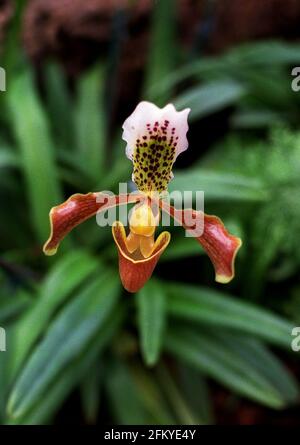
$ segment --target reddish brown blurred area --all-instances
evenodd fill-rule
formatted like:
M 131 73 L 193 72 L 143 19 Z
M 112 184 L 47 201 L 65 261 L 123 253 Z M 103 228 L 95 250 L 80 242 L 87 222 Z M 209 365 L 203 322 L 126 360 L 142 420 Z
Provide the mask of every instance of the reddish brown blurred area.
M 7 29 L 7 25 L 8 25 L 13 14 L 14 6 L 12 1 L 10 0 L 0 0 L 0 43 L 3 41 L 6 29 Z
M 71 80 L 96 61 L 109 54 L 109 61 L 114 60 L 116 77 L 111 80 L 115 93 L 118 97 L 118 109 L 122 106 L 126 112 L 131 109 L 136 98 L 136 92 L 140 90 L 147 60 L 153 0 L 27 0 L 23 16 L 22 31 L 22 40 L 26 52 L 36 67 L 43 66 L 44 61 L 50 58 L 60 61 Z M 256 39 L 280 37 L 289 38 L 300 37 L 300 30 L 298 26 L 300 19 L 300 3 L 296 0 L 246 0 L 242 2 L 238 0 L 177 0 L 177 7 L 177 39 L 187 53 L 217 53 L 239 43 Z M 8 20 L 11 1 L 4 1 L 0 13 L 0 25 L 2 16 Z
M 264 38 L 300 38 L 300 32 L 299 24 L 300 18 L 300 2 L 297 0 L 250 0 L 243 1 L 235 0 L 226 0 L 216 2 L 217 6 L 216 19 L 216 24 L 211 43 L 212 49 L 219 51 L 239 43 Z
M 130 104 L 131 98 L 130 91 L 138 91 L 141 84 L 148 53 L 151 16 L 154 2 L 149 0 L 27 0 L 22 21 L 22 39 L 25 51 L 36 66 L 42 66 L 45 60 L 51 58 L 60 62 L 70 77 L 75 77 L 96 61 L 115 51 L 116 73 L 115 86 L 118 90 L 119 101 L 123 104 Z M 178 40 L 187 52 L 217 53 L 239 43 L 259 39 L 277 37 L 291 39 L 300 38 L 300 2 L 296 0 L 246 0 L 242 2 L 238 0 L 177 0 L 177 20 Z M 0 43 L 13 11 L 13 0 L 0 0 Z
M 27 5 L 24 17 L 23 32 L 23 39 L 26 50 L 33 60 L 38 61 L 49 55 L 57 57 L 65 66 L 70 73 L 76 73 L 103 53 L 110 42 L 116 16 L 121 10 L 125 14 L 127 25 L 124 52 L 124 62 L 128 70 L 134 71 L 143 66 L 147 52 L 147 39 L 149 20 L 153 6 L 153 0 L 128 1 L 124 0 L 47 0 L 30 0 Z M 208 26 L 207 49 L 214 52 L 222 50 L 240 42 L 261 38 L 274 37 L 296 38 L 300 36 L 299 22 L 300 18 L 300 2 L 296 0 L 249 0 L 245 1 L 235 0 L 209 1 L 205 0 L 178 0 L 178 13 L 179 39 L 186 45 L 192 45 L 204 28 Z M 5 5 L 3 12 L 0 16 L 5 14 Z M 4 1 L 4 5 L 11 2 Z
M 125 12 L 127 23 L 126 44 L 124 50 L 124 59 L 128 69 L 133 71 L 144 64 L 147 47 L 147 39 L 149 20 L 153 6 L 153 0 L 140 0 L 136 1 L 118 0 L 28 0 L 25 6 L 23 29 L 23 40 L 26 51 L 34 61 L 38 62 L 49 56 L 57 57 L 71 74 L 79 71 L 94 60 L 101 56 L 110 42 L 116 15 L 121 11 Z M 238 43 L 255 39 L 272 37 L 291 38 L 300 38 L 300 4 L 299 0 L 246 0 L 242 2 L 238 0 L 177 0 L 179 39 L 187 46 L 192 45 L 199 34 L 208 26 L 207 51 L 218 52 Z M 0 0 L 0 39 L 2 38 L 13 11 L 13 0 Z
M 127 0 L 50 0 L 46 2 L 42 0 L 32 0 L 28 4 L 24 17 L 23 32 L 24 45 L 29 56 L 35 61 L 39 61 L 48 56 L 55 56 L 62 62 L 70 74 L 75 74 L 87 65 L 105 53 L 110 42 L 113 32 L 115 16 L 122 11 L 127 14 L 129 34 L 126 38 L 126 59 L 130 61 L 132 71 L 137 68 L 137 58 L 139 58 L 138 66 L 143 62 L 143 50 L 151 0 L 145 0 L 137 1 L 134 7 L 129 8 Z

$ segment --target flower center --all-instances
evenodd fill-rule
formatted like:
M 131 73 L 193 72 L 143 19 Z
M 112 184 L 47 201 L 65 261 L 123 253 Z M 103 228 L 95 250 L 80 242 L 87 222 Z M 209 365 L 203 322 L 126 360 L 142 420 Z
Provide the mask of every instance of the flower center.
M 169 128 L 169 121 L 165 120 L 161 126 L 157 121 L 153 126 L 147 123 L 145 134 L 139 139 L 137 139 L 133 155 L 133 165 L 134 163 L 133 178 L 135 183 L 140 191 L 156 191 L 161 192 L 167 189 L 167 186 L 172 177 L 171 172 L 174 161 L 178 137 L 175 133 L 175 128 Z
M 156 226 L 158 222 L 153 213 L 151 207 L 147 204 L 143 204 L 134 207 L 131 214 L 129 222 L 131 232 L 137 235 L 142 235 L 147 237 L 153 235 L 155 231 Z
M 134 207 L 131 215 L 129 221 L 130 231 L 127 237 L 126 241 L 126 245 L 129 252 L 136 255 L 141 255 L 145 258 L 149 257 L 152 253 L 155 244 L 154 237 L 155 229 L 158 223 L 159 219 L 159 210 L 155 216 L 149 204 L 144 203 Z

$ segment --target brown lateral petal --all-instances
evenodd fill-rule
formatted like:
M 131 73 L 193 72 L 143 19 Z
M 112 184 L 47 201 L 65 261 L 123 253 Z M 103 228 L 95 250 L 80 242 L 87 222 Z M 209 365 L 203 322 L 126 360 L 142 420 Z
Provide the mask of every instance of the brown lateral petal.
M 196 224 L 192 225 L 192 221 L 203 221 L 203 232 L 201 236 L 195 237 L 205 250 L 214 265 L 215 273 L 215 280 L 220 283 L 227 283 L 233 279 L 234 275 L 234 261 L 237 253 L 242 244 L 241 239 L 230 234 L 229 234 L 221 220 L 215 216 L 204 214 L 201 212 L 191 209 L 179 210 L 174 208 L 164 201 L 160 201 L 159 204 L 162 210 L 169 214 L 188 231 L 192 232 Z
M 44 245 L 43 250 L 46 255 L 54 255 L 58 248 L 59 244 L 66 235 L 75 227 L 89 218 L 95 215 L 99 210 L 103 211 L 116 206 L 128 203 L 133 203 L 142 199 L 142 195 L 137 194 L 111 195 L 100 193 L 93 193 L 91 192 L 87 194 L 75 194 L 62 204 L 52 208 L 49 215 L 50 219 L 51 233 L 49 238 Z
M 141 289 L 151 276 L 156 265 L 161 255 L 169 243 L 171 237 L 169 232 L 165 232 L 161 233 L 155 242 L 152 254 L 148 258 L 134 259 L 126 248 L 126 234 L 125 229 L 122 223 L 118 221 L 116 221 L 113 226 L 112 231 L 114 239 L 118 249 L 119 259 L 119 270 L 122 283 L 125 289 L 130 292 L 136 292 Z

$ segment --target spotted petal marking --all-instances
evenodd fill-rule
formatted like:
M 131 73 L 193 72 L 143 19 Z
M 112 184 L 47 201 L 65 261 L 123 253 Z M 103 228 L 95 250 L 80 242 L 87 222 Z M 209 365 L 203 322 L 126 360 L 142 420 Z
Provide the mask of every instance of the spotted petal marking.
M 190 110 L 186 109 L 181 111 L 176 111 L 175 107 L 171 104 L 166 105 L 164 108 L 160 108 L 146 101 L 140 103 L 129 117 L 125 121 L 123 125 L 123 139 L 127 142 L 126 151 L 126 155 L 133 163 L 133 173 L 132 178 L 140 191 L 145 192 L 157 191 L 161 192 L 167 189 L 167 185 L 173 176 L 172 171 L 172 166 L 178 155 L 188 147 L 188 143 L 186 135 L 188 128 L 187 118 Z
M 168 132 L 170 121 L 166 120 L 161 125 L 156 121 L 153 126 L 148 122 L 146 126 L 145 133 L 141 139 L 137 139 L 135 148 L 133 154 L 133 163 L 134 167 L 133 174 L 133 179 L 139 190 L 145 192 L 154 190 L 160 192 L 164 191 L 172 177 L 172 167 L 175 160 L 175 152 L 179 137 L 176 135 L 175 126 Z

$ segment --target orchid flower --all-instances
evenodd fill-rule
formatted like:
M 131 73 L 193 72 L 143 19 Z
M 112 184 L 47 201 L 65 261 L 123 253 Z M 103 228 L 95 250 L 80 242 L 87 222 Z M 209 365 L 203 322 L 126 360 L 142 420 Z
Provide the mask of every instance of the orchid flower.
M 76 226 L 94 215 L 116 206 L 134 203 L 129 220 L 129 233 L 120 221 L 115 221 L 112 225 L 112 234 L 118 250 L 120 278 L 126 290 L 133 292 L 138 291 L 149 279 L 160 257 L 168 245 L 171 237 L 169 232 L 164 231 L 155 240 L 155 231 L 160 219 L 161 211 L 166 212 L 201 244 L 213 263 L 216 282 L 227 283 L 234 277 L 234 260 L 241 243 L 241 239 L 229 234 L 219 217 L 204 214 L 203 212 L 190 209 L 179 210 L 167 203 L 164 198 L 169 182 L 173 178 L 172 167 L 178 155 L 188 148 L 187 136 L 188 124 L 187 120 L 190 109 L 177 111 L 171 103 L 161 109 L 151 103 L 145 101 L 140 103 L 123 124 L 123 138 L 127 143 L 126 154 L 133 164 L 132 180 L 136 184 L 138 192 L 113 196 L 102 192 L 72 195 L 66 202 L 51 209 L 50 216 L 51 234 L 44 246 L 44 254 L 49 255 L 55 254 L 62 239 Z M 194 235 L 194 227 L 199 221 L 203 221 L 201 235 Z

